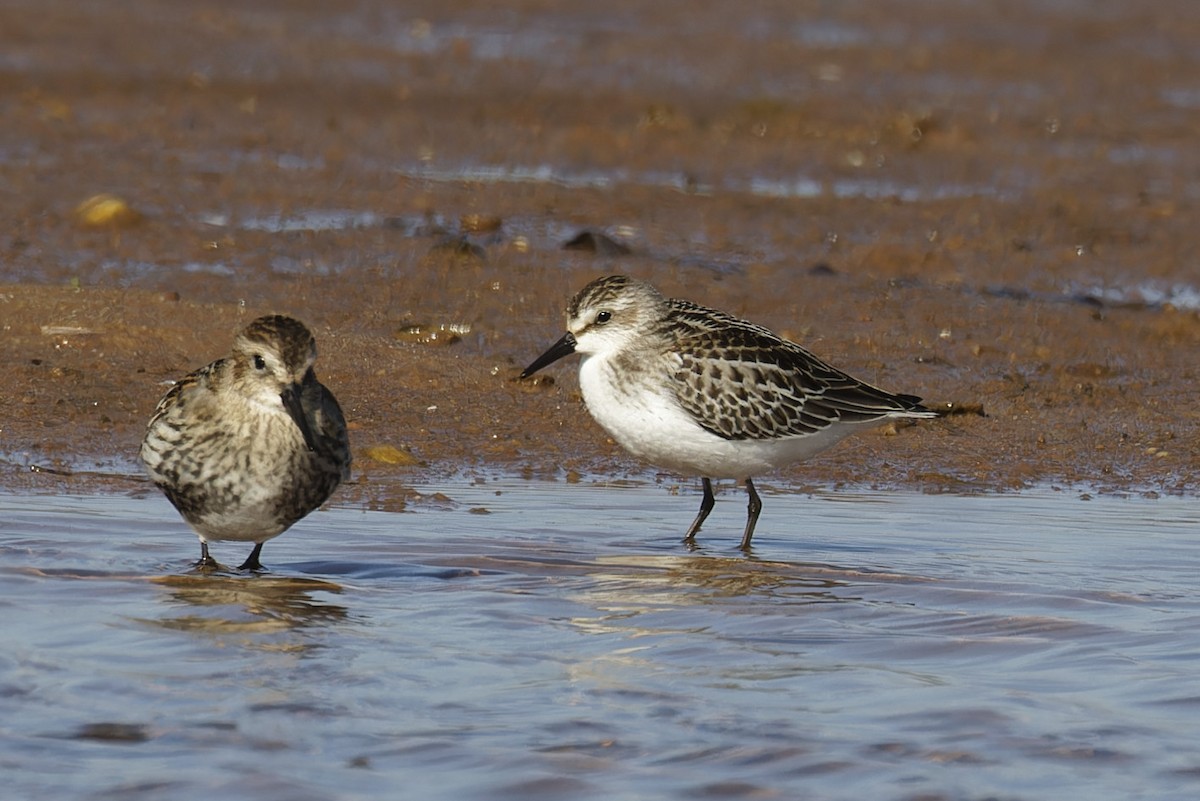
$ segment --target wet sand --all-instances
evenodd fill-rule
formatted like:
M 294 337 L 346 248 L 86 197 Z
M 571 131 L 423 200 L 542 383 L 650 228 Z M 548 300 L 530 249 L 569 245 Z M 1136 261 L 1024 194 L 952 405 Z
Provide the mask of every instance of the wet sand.
M 319 339 L 319 377 L 336 392 L 352 423 L 357 482 L 345 491 L 371 499 L 376 479 L 482 470 L 550 478 L 654 474 L 619 451 L 584 412 L 570 361 L 521 384 L 517 372 L 561 333 L 566 298 L 595 275 L 621 271 L 771 326 L 860 377 L 894 390 L 984 410 L 896 431 L 871 431 L 772 479 L 790 484 L 904 486 L 934 491 L 1006 490 L 1051 481 L 1128 492 L 1196 492 L 1200 470 L 1194 398 L 1200 337 L 1197 217 L 1200 155 L 1194 146 L 1200 95 L 1200 8 L 1188 2 L 1010 7 L 932 1 L 883 17 L 874 4 L 761 4 L 754 9 L 618 3 L 599 14 L 581 2 L 490 11 L 487 4 L 274 3 L 243 10 L 224 5 L 47 2 L 0 7 L 0 199 L 9 223 L 0 234 L 0 317 L 7 386 L 0 396 L 0 483 L 14 488 L 109 481 L 29 469 L 133 473 L 141 429 L 168 382 L 226 352 L 235 330 L 261 312 L 287 312 L 308 321 Z M 601 231 L 630 248 L 627 255 L 561 249 L 581 230 Z M 122 200 L 132 212 L 90 221 L 79 204 L 103 192 Z M 416 464 L 392 464 L 370 448 L 392 445 Z

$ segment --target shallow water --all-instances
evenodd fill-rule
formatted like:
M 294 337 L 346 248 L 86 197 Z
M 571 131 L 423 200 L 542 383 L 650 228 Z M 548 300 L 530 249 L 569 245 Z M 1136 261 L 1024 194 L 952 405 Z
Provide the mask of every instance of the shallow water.
M 374 797 L 465 798 L 1185 798 L 1200 790 L 1200 643 L 1196 504 L 1177 498 L 1123 499 L 1049 490 L 1004 496 L 768 492 L 752 558 L 737 552 L 744 498 L 726 486 L 694 552 L 676 541 L 699 499 L 695 486 L 678 495 L 656 484 L 587 485 L 512 480 L 426 486 L 404 514 L 340 507 L 316 513 L 264 549 L 265 575 L 197 574 L 189 567 L 199 548 L 165 501 L 156 496 L 4 496 L 0 541 L 0 590 L 5 648 L 0 657 L 0 759 L 8 798 L 345 799 Z M 213 553 L 228 564 L 245 557 L 241 544 L 219 543 Z

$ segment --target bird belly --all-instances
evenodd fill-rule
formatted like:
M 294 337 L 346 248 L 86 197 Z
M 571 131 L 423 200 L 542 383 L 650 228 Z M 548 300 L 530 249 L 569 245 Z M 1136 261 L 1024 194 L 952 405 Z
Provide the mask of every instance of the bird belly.
M 165 418 L 146 435 L 141 454 L 148 473 L 204 541 L 228 540 L 261 542 L 277 536 L 328 498 L 339 482 L 340 474 L 321 464 L 319 455 L 308 451 L 297 427 L 283 415 L 246 415 L 240 423 L 226 427 L 207 427 L 202 436 L 183 419 Z
M 670 385 L 617 380 L 608 366 L 591 359 L 581 364 L 580 377 L 581 391 L 590 413 L 618 444 L 634 456 L 669 470 L 712 478 L 743 478 L 755 476 L 810 457 L 830 447 L 850 433 L 852 426 L 833 426 L 812 434 L 771 439 L 726 439 L 704 428 L 677 403 Z

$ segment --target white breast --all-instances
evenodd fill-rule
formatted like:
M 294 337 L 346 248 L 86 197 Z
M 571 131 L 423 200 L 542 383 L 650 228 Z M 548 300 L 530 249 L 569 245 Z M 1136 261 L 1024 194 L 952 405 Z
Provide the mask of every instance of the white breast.
M 617 370 L 611 361 L 599 356 L 584 356 L 580 366 L 580 386 L 588 410 L 599 424 L 629 453 L 656 465 L 679 472 L 716 478 L 742 479 L 755 476 L 809 457 L 831 446 L 853 431 L 856 426 L 833 426 L 811 435 L 789 437 L 772 440 L 727 440 L 701 427 L 691 415 L 679 406 L 668 375 L 651 370 L 631 374 Z

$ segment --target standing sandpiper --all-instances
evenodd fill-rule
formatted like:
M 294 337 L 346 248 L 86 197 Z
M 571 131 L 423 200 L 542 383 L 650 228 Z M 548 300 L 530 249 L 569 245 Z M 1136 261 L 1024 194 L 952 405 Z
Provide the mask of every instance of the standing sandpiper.
M 667 469 L 702 476 L 704 500 L 683 541 L 691 543 L 714 505 L 711 478 L 744 479 L 749 497 L 748 518 L 740 548 L 748 550 L 762 505 L 751 477 L 818 454 L 859 428 L 898 418 L 934 418 L 937 414 L 921 405 L 919 397 L 893 394 L 857 380 L 761 326 L 685 300 L 664 298 L 653 286 L 622 274 L 596 279 L 576 294 L 567 307 L 567 333 L 522 372 L 522 379 L 572 352 L 582 353 L 579 377 L 583 398 L 591 415 L 621 446 L 635 456 Z
M 259 556 L 264 542 L 277 536 L 326 501 L 341 481 L 349 477 L 351 458 L 345 420 L 334 395 L 318 381 L 313 370 L 316 350 L 314 337 L 300 321 L 277 314 L 256 319 L 237 335 L 230 355 L 193 372 L 174 385 L 160 401 L 148 425 L 139 455 L 150 477 L 198 534 L 201 544 L 200 566 L 216 565 L 207 548 L 210 540 L 231 540 L 256 543 L 240 570 L 262 570 Z

